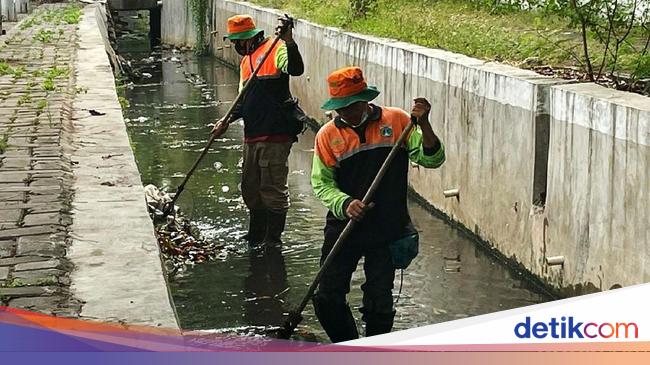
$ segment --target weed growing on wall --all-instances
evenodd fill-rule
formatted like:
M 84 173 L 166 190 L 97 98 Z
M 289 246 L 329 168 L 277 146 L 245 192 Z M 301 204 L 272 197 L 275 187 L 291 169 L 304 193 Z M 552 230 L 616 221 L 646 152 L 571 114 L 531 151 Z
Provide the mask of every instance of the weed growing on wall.
M 195 51 L 198 55 L 204 55 L 208 53 L 208 47 L 206 37 L 206 21 L 209 7 L 208 0 L 189 0 L 190 9 L 193 17 L 194 23 L 196 29 L 197 39 L 197 43 Z

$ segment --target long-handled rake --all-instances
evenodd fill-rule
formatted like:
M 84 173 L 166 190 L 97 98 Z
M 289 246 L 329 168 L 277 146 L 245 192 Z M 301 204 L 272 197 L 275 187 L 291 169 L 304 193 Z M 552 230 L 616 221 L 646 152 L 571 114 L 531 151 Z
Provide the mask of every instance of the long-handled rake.
M 293 19 L 287 16 L 290 21 L 288 22 L 286 27 L 281 30 L 278 35 L 277 35 L 259 63 L 254 70 L 251 76 L 237 96 L 224 116 L 223 119 L 227 124 L 231 122 L 231 117 L 237 106 L 241 102 L 252 85 L 257 79 L 256 77 L 259 71 L 276 45 L 280 40 L 282 36 L 289 28 L 293 28 Z M 168 214 L 174 207 L 179 197 L 184 190 L 186 184 L 195 171 L 201 161 L 205 156 L 217 136 L 212 133 L 206 145 L 199 156 L 195 161 L 181 183 L 177 188 L 171 202 L 167 206 L 165 210 L 165 214 Z
M 302 313 L 309 301 L 312 297 L 321 279 L 323 274 L 328 268 L 342 247 L 348 237 L 356 226 L 356 221 L 350 219 L 335 243 L 319 270 L 309 288 L 306 294 L 296 309 L 290 312 L 287 319 L 281 328 L 276 331 L 276 337 L 283 339 L 289 339 L 295 329 L 302 320 Z M 370 205 L 373 197 L 380 183 L 394 158 L 416 123 L 416 119 L 413 115 L 409 124 L 403 131 L 384 162 L 380 168 L 370 187 L 366 193 L 362 201 L 366 206 Z

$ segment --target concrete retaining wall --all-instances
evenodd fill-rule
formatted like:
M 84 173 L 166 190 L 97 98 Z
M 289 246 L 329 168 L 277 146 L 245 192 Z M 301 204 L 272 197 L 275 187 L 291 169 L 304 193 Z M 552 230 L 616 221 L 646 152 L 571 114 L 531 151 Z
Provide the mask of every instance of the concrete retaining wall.
M 14 2 L 14 0 L 0 0 L 0 3 L 1 13 L 5 20 L 6 21 L 12 22 L 16 22 L 17 20 L 17 11 L 16 6 Z
M 574 225 L 572 220 L 580 203 L 577 195 L 602 196 L 591 203 L 618 201 L 619 196 L 605 197 L 608 193 L 598 179 L 622 179 L 625 172 L 618 166 L 607 175 L 601 170 L 595 171 L 588 177 L 596 182 L 592 185 L 580 183 L 580 172 L 587 160 L 574 161 L 572 166 L 561 164 L 565 156 L 559 148 L 570 135 L 557 131 L 558 122 L 550 123 L 551 108 L 555 116 L 569 106 L 557 101 L 561 90 L 571 90 L 577 86 L 554 87 L 567 82 L 541 76 L 533 72 L 482 61 L 465 56 L 390 40 L 356 34 L 299 20 L 294 33 L 306 63 L 306 75 L 292 80 L 292 89 L 310 114 L 322 119 L 321 103 L 327 98 L 326 77 L 333 69 L 349 65 L 361 65 L 368 80 L 382 91 L 377 103 L 410 109 L 413 97 L 426 96 L 433 104 L 431 119 L 434 128 L 446 145 L 448 160 L 440 170 L 411 169 L 411 182 L 414 189 L 432 205 L 463 225 L 504 254 L 556 287 L 574 289 L 566 293 L 577 293 L 610 288 L 603 283 L 615 282 L 624 286 L 645 281 L 640 259 L 632 260 L 648 243 L 647 229 L 642 225 L 629 226 L 628 243 L 616 243 L 628 248 L 617 256 L 607 256 L 607 250 L 601 250 L 602 260 L 585 260 L 597 247 L 610 246 L 616 234 L 579 235 L 586 230 L 601 230 L 591 226 L 610 222 L 610 218 L 625 211 L 626 222 L 641 222 L 648 217 L 632 206 L 620 206 L 607 214 L 599 213 L 599 220 L 583 220 Z M 238 64 L 240 58 L 223 38 L 227 18 L 238 13 L 252 14 L 259 27 L 270 33 L 280 12 L 245 3 L 223 0 L 213 0 L 212 26 L 217 33 L 212 39 L 212 48 L 216 56 L 232 64 Z M 641 204 L 648 204 L 647 180 L 641 180 L 641 167 L 634 162 L 637 178 L 626 177 L 628 189 L 636 189 L 625 198 L 637 197 Z M 548 267 L 545 257 L 565 254 L 566 265 Z M 614 267 L 629 259 L 637 263 L 623 276 L 615 273 L 625 271 Z M 460 188 L 460 198 L 444 199 L 443 189 Z M 571 189 L 582 189 L 579 195 L 563 193 L 572 177 L 576 181 Z M 648 149 L 636 152 L 635 161 L 648 161 Z M 609 92 L 626 100 L 629 94 Z M 574 113 L 589 113 L 588 109 L 576 108 Z M 549 163 L 549 140 L 554 149 Z M 627 145 L 622 142 L 616 146 L 625 150 Z M 604 146 L 596 145 L 591 149 L 602 150 Z M 649 100 L 639 96 L 640 104 Z M 633 118 L 625 113 L 619 118 Z M 584 144 L 584 155 L 589 144 Z M 595 86 L 579 85 L 599 89 Z
M 179 46 L 194 46 L 196 43 L 196 29 L 190 8 L 189 2 L 184 0 L 163 0 L 161 19 L 162 35 L 161 39 L 163 43 L 172 44 Z
M 549 160 L 548 201 L 545 213 L 547 220 L 546 247 L 550 255 L 563 255 L 567 257 L 561 279 L 557 270 L 550 270 L 555 283 L 568 285 L 592 283 L 599 289 L 608 289 L 616 285 L 627 285 L 650 281 L 650 225 L 650 214 L 648 210 L 650 199 L 650 99 L 643 96 L 614 91 L 591 84 L 557 86 L 551 90 L 551 132 Z

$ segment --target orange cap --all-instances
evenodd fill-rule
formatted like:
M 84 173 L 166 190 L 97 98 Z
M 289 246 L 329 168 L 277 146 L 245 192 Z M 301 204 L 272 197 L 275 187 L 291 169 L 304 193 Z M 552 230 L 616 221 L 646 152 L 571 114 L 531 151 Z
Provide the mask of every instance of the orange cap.
M 255 23 L 253 19 L 250 15 L 237 15 L 230 17 L 227 21 L 227 31 L 228 35 L 226 37 L 232 40 L 241 39 L 246 39 L 251 38 L 257 34 L 261 32 L 261 30 L 256 28 Z
M 256 28 L 253 18 L 249 15 L 237 15 L 230 17 L 227 21 L 227 30 L 229 34 L 232 34 L 244 32 L 252 30 Z
M 328 110 L 336 110 L 347 106 L 358 101 L 371 101 L 379 95 L 379 91 L 373 86 L 368 86 L 364 78 L 361 68 L 355 66 L 342 68 L 331 73 L 327 79 L 329 89 L 330 99 L 323 104 L 322 108 Z
M 367 88 L 367 84 L 364 79 L 362 71 L 359 67 L 346 67 L 333 72 L 328 76 L 327 80 L 329 87 L 329 93 L 332 98 L 341 98 L 351 96 L 361 92 Z

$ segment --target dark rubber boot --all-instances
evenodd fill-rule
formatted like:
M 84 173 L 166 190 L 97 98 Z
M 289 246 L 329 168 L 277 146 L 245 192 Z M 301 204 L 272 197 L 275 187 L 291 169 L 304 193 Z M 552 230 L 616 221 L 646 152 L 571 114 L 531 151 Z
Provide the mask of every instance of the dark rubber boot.
M 282 244 L 281 236 L 285 228 L 287 212 L 275 212 L 269 210 L 268 212 L 266 230 L 266 234 L 264 238 L 264 244 L 268 247 L 280 247 Z
M 388 313 L 364 313 L 362 317 L 366 324 L 365 337 L 383 334 L 391 332 L 395 317 L 396 311 L 393 311 Z
M 267 219 L 267 211 L 263 209 L 257 209 L 249 211 L 249 228 L 248 232 L 244 237 L 245 241 L 246 239 L 250 245 L 257 245 L 262 243 L 264 239 L 266 233 Z
M 359 337 L 358 330 L 352 313 L 348 305 L 344 300 L 336 303 L 323 298 L 317 293 L 312 299 L 316 315 L 323 328 L 329 337 L 332 343 L 334 343 L 356 339 Z

